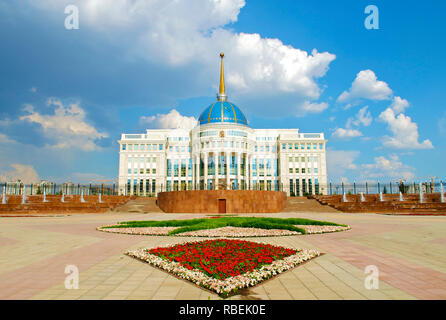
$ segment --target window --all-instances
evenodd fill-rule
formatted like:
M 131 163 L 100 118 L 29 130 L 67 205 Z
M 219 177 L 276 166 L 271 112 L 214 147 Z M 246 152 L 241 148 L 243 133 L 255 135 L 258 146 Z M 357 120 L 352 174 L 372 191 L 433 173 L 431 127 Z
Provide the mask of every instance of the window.
M 303 150 L 304 148 L 305 150 L 305 144 L 302 143 L 300 148 Z
M 270 150 L 270 146 L 266 146 L 266 152 L 269 152 Z
M 146 169 L 146 174 L 150 174 L 150 169 L 148 169 L 150 168 Z
M 170 177 L 172 176 L 172 168 L 171 159 L 167 159 L 167 176 Z
M 149 144 L 146 145 L 146 150 L 151 150 L 151 145 Z
M 319 145 L 319 149 L 323 150 L 321 149 L 323 149 L 323 144 L 321 142 Z
M 156 157 L 153 157 L 152 160 L 153 163 L 156 163 Z
M 282 150 L 285 150 L 286 148 L 286 144 L 282 144 Z
M 301 162 L 305 162 L 305 157 L 301 157 Z
M 311 149 L 311 144 L 307 144 L 307 150 Z
M 299 171 L 299 168 L 296 168 L 295 170 L 295 174 L 296 172 L 298 175 Z
M 295 143 L 295 149 L 298 149 L 298 143 Z
M 156 174 L 156 168 L 153 168 L 152 170 L 152 174 Z
M 255 146 L 255 152 L 258 152 L 258 148 L 259 147 Z
M 134 170 L 134 174 L 137 174 L 139 172 L 136 170 L 139 170 L 135 168 Z
M 276 152 L 276 146 L 272 146 L 272 152 Z
M 295 157 L 295 162 L 299 162 L 299 157 Z
M 184 159 L 182 160 L 181 161 L 181 177 L 185 177 L 186 175 L 186 160 Z
M 136 144 L 135 143 L 134 148 L 135 151 L 138 150 L 138 145 Z
M 308 173 L 311 174 L 311 168 L 308 168 Z
M 289 162 L 293 162 L 293 157 L 289 157 Z
M 317 174 L 318 172 L 318 168 L 314 168 L 314 173 Z
M 263 152 L 264 151 L 264 147 L 262 146 L 260 146 L 260 152 Z
M 302 170 L 302 174 L 305 174 L 305 168 L 300 169 Z
M 122 146 L 122 150 L 125 151 L 126 149 L 126 144 L 123 144 Z
M 133 150 L 133 145 L 131 144 L 128 145 L 129 149 L 129 150 Z
M 155 150 L 157 150 L 157 146 L 155 143 L 153 146 L 153 150 L 157 151 Z M 162 145 L 160 145 L 160 150 L 162 150 Z
M 292 149 L 292 144 L 288 144 L 288 149 L 292 150 L 290 149 Z
M 179 160 L 174 160 L 174 177 L 178 177 L 179 175 Z
M 294 168 L 289 168 L 289 173 L 292 174 L 294 170 L 292 169 Z
M 131 174 L 131 169 L 129 167 L 128 172 L 128 174 Z
M 163 150 L 163 145 L 161 144 L 159 144 L 159 150 Z M 156 145 L 153 146 L 155 147 L 154 150 L 156 150 Z
M 313 144 L 313 149 L 316 150 L 317 149 L 317 145 L 315 144 Z

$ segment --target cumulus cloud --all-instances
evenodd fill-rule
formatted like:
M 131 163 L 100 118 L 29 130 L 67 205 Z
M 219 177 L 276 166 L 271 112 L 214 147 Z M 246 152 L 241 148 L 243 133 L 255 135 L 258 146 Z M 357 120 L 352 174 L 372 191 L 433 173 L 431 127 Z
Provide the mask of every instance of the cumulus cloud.
M 360 153 L 359 151 L 332 150 L 331 150 L 327 150 L 327 172 L 331 179 L 337 179 L 346 173 L 354 171 L 358 169 L 358 167 L 355 163 L 356 159 L 359 157 Z
M 13 169 L 11 170 L 0 173 L 0 181 L 12 181 L 21 180 L 23 183 L 28 184 L 36 182 L 40 181 L 39 180 L 39 176 L 33 166 L 29 165 L 25 165 L 19 164 L 15 163 L 17 164 L 12 164 L 9 166 Z
M 47 102 L 47 106 L 54 109 L 54 114 L 42 114 L 35 110 L 32 105 L 25 105 L 24 109 L 27 114 L 20 117 L 20 120 L 40 125 L 46 138 L 54 141 L 54 144 L 48 146 L 53 148 L 60 149 L 74 148 L 86 151 L 92 151 L 100 148 L 97 144 L 98 140 L 109 137 L 106 133 L 99 132 L 91 125 L 86 122 L 86 116 L 85 112 L 78 103 L 73 103 L 65 106 L 60 99 L 54 98 L 49 98 Z
M 356 115 L 356 118 L 354 119 L 349 120 L 353 125 L 358 126 L 362 125 L 367 127 L 368 125 L 369 127 L 373 120 L 373 119 L 369 110 L 368 112 L 368 106 L 364 106 L 366 107 L 361 108 Z
M 297 109 L 296 116 L 300 117 L 310 113 L 320 113 L 327 109 L 328 108 L 328 104 L 324 102 L 319 103 L 307 101 L 305 101 L 297 107 Z
M 402 163 L 397 155 L 393 154 L 395 155 L 391 155 L 387 158 L 383 156 L 375 157 L 374 159 L 374 163 L 366 164 L 361 165 L 362 173 L 362 178 L 378 178 L 382 177 L 386 178 L 403 179 L 409 180 L 415 177 L 414 170 L 415 169 Z
M 158 114 L 155 116 L 142 116 L 139 121 L 143 124 L 147 124 L 155 126 L 156 128 L 165 129 L 179 129 L 190 130 L 198 125 L 198 121 L 194 116 L 189 117 L 181 115 L 177 110 L 173 109 L 169 113 L 165 114 Z
M 376 74 L 371 70 L 363 70 L 358 73 L 349 90 L 344 92 L 338 97 L 337 102 L 348 102 L 363 99 L 367 99 L 376 101 L 385 100 L 389 100 L 393 93 L 386 82 L 378 80 Z
M 257 33 L 237 33 L 227 27 L 232 23 L 237 21 L 240 11 L 245 5 L 245 0 L 198 0 L 194 1 L 162 0 L 72 0 L 73 4 L 78 5 L 82 14 L 82 23 L 102 34 L 109 36 L 110 40 L 118 39 L 133 54 L 140 55 L 154 63 L 172 66 L 197 65 L 197 75 L 212 75 L 218 72 L 218 63 L 217 54 L 221 51 L 225 52 L 227 88 L 240 94 L 261 96 L 294 93 L 293 102 L 298 97 L 303 101 L 307 99 L 315 100 L 319 98 L 321 91 L 316 81 L 325 75 L 331 62 L 335 59 L 335 55 L 328 52 L 319 52 L 314 49 L 311 53 L 290 46 L 275 38 L 263 38 Z M 31 4 L 45 10 L 61 10 L 60 0 L 42 0 Z
M 407 107 L 409 106 L 409 102 L 405 99 L 400 98 L 402 97 L 396 96 L 395 96 L 392 103 L 390 107 L 396 114 L 404 112 Z
M 359 110 L 355 117 L 352 117 L 348 119 L 346 124 L 346 128 L 338 128 L 333 132 L 332 137 L 339 139 L 343 139 L 346 140 L 357 137 L 361 137 L 363 135 L 362 132 L 352 127 L 354 126 L 358 127 L 362 125 L 365 126 L 369 126 L 373 120 L 370 111 L 367 110 L 369 106 L 365 106 Z
M 402 113 L 396 115 L 393 109 L 390 107 L 380 114 L 379 119 L 386 123 L 389 129 L 393 134 L 393 136 L 384 136 L 383 141 L 383 145 L 386 147 L 400 149 L 432 149 L 433 145 L 429 138 L 419 143 L 419 134 L 417 125 L 410 117 L 405 115 Z
M 332 133 L 332 137 L 334 138 L 341 139 L 349 139 L 362 136 L 362 134 L 359 130 L 355 129 L 350 129 L 338 128 Z

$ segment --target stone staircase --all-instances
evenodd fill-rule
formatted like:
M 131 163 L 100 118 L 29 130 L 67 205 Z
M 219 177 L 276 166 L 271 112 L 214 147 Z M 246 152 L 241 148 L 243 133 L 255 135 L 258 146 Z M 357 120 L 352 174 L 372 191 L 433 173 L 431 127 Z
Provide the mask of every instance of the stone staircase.
M 330 206 L 321 204 L 321 203 L 314 199 L 309 199 L 306 197 L 287 197 L 286 207 L 281 211 L 284 212 L 326 212 L 337 212 L 339 211 Z
M 115 212 L 138 213 L 162 213 L 163 211 L 157 206 L 156 202 L 157 198 L 151 197 L 136 197 L 126 203 L 115 208 L 110 211 Z
M 361 195 L 346 195 L 347 202 L 344 202 L 342 195 L 320 196 L 311 196 L 316 200 L 323 205 L 327 205 L 340 211 L 352 213 L 372 213 L 395 214 L 446 214 L 446 203 L 441 203 L 440 194 L 425 194 L 422 204 L 419 200 L 419 195 L 413 194 L 403 196 L 403 201 L 400 201 L 398 194 L 384 194 L 381 202 L 380 198 L 378 194 L 364 195 L 365 201 L 361 202 Z
M 22 204 L 22 196 L 7 195 L 6 197 L 7 201 L 6 205 L 0 203 L 0 214 L 37 214 L 41 213 L 50 214 L 86 213 L 103 213 L 127 202 L 132 198 L 125 196 L 102 196 L 102 202 L 99 204 L 99 196 L 95 195 L 84 195 L 85 202 L 81 202 L 81 196 L 77 195 L 66 195 L 64 198 L 64 202 L 61 202 L 62 195 L 50 195 L 46 196 L 47 202 L 43 202 L 43 195 L 37 195 L 27 196 L 26 203 Z

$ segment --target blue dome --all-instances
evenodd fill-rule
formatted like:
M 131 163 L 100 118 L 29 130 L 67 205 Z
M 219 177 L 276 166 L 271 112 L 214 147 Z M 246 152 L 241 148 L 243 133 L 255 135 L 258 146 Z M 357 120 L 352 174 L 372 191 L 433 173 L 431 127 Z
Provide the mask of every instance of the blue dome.
M 247 119 L 238 107 L 232 103 L 227 101 L 217 101 L 205 109 L 199 118 L 200 125 L 204 124 L 213 123 L 233 123 L 245 125 L 248 125 Z

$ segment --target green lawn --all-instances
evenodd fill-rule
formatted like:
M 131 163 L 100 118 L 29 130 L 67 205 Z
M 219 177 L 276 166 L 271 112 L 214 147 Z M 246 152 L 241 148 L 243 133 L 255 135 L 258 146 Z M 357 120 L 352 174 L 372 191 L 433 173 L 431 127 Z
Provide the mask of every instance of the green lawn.
M 252 217 L 221 217 L 219 218 L 209 218 L 182 220 L 149 221 L 133 221 L 121 222 L 117 225 L 104 227 L 105 228 L 124 228 L 147 227 L 179 227 L 179 228 L 168 233 L 172 235 L 185 232 L 207 229 L 221 228 L 227 226 L 251 228 L 272 229 L 283 229 L 300 232 L 305 235 L 306 231 L 304 229 L 296 227 L 295 225 L 320 225 L 347 226 L 330 222 L 313 220 L 300 218 L 274 218 Z

